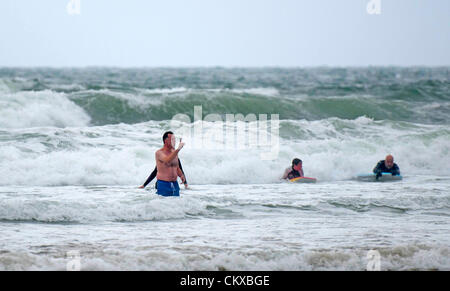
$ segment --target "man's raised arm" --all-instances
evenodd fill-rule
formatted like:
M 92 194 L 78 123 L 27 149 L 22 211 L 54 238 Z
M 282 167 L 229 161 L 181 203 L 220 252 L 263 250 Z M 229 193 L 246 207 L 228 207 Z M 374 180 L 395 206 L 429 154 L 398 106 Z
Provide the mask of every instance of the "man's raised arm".
M 169 155 L 167 156 L 163 156 L 162 153 L 158 152 L 156 154 L 156 158 L 160 161 L 167 164 L 171 162 L 177 155 L 179 151 L 183 148 L 184 144 L 180 139 L 180 142 L 178 148 Z

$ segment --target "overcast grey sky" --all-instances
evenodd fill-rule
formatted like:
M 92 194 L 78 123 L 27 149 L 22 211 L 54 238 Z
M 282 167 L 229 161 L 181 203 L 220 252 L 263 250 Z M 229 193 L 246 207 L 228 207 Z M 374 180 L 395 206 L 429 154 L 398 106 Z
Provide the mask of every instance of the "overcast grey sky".
M 381 15 L 370 15 L 365 8 L 369 0 L 157 0 L 80 0 L 80 14 L 69 14 L 66 6 L 71 0 L 0 0 L 0 66 L 119 66 L 124 67 L 161 66 L 310 66 L 425 65 L 429 66 L 450 65 L 450 0 L 381 0 Z

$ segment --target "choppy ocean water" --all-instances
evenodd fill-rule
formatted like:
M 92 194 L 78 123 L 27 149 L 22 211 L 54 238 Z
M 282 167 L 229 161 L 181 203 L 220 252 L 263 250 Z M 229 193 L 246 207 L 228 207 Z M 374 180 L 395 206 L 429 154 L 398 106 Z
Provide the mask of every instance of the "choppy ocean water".
M 0 69 L 0 230 L 0 270 L 65 270 L 69 261 L 67 251 L 79 251 L 81 270 L 364 270 L 368 263 L 368 250 L 379 251 L 381 270 L 450 270 L 450 129 L 450 87 L 449 68 L 368 68 L 252 69 L 196 68 L 124 69 L 102 68 L 72 69 Z M 161 145 L 162 132 L 170 129 L 177 130 L 169 120 L 180 112 L 194 120 L 194 106 L 202 106 L 203 114 L 279 114 L 279 143 L 276 159 L 262 161 L 259 148 L 221 147 L 220 140 L 212 139 L 209 148 L 197 148 L 187 144 L 179 155 L 191 188 L 182 190 L 180 198 L 164 198 L 156 196 L 151 183 L 146 190 L 137 189 L 154 168 L 154 153 Z M 388 153 L 393 154 L 405 179 L 392 183 L 360 183 L 351 179 L 358 173 L 370 172 L 374 165 Z M 318 178 L 318 184 L 311 185 L 280 182 L 279 178 L 294 156 L 302 159 L 306 176 Z M 226 125 L 234 130 L 239 124 Z

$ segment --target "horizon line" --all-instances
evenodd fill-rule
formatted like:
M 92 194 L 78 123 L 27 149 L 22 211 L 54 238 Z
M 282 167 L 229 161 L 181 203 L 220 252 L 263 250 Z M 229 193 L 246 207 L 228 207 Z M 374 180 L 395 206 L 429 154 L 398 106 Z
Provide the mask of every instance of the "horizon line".
M 450 67 L 450 64 L 446 65 L 425 65 L 416 64 L 412 65 L 326 65 L 292 66 L 272 65 L 250 66 L 232 65 L 228 66 L 224 65 L 182 65 L 178 66 L 171 65 L 149 66 L 131 66 L 109 65 L 93 65 L 57 66 L 49 65 L 27 66 L 4 66 L 0 65 L 0 69 L 86 69 L 93 68 L 126 69 L 209 69 L 213 68 L 232 69 L 295 69 L 330 68 L 446 68 Z

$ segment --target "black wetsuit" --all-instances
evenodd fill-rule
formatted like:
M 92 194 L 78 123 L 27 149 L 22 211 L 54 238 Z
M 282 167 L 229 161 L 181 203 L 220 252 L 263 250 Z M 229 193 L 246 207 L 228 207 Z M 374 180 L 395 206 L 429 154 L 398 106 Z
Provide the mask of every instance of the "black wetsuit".
M 373 173 L 376 174 L 377 174 L 377 178 L 381 176 L 381 173 L 390 173 L 394 176 L 400 175 L 400 171 L 398 165 L 394 163 L 392 168 L 388 169 L 385 164 L 385 160 L 381 160 L 381 162 L 380 160 L 374 169 L 373 168 Z
M 296 178 L 301 176 L 299 172 L 293 169 L 288 175 L 288 179 L 291 179 Z
M 155 165 L 155 168 L 146 181 L 143 186 L 145 187 L 156 177 L 157 173 L 157 168 Z M 180 159 L 178 159 L 180 169 L 182 172 L 185 178 L 184 184 L 188 183 L 187 182 L 187 180 L 183 170 L 182 167 Z
M 301 173 L 293 168 L 294 167 L 289 168 L 285 170 L 288 171 L 289 171 L 287 175 L 287 178 L 290 180 L 294 178 L 301 177 L 303 176 L 303 171 L 302 169 L 302 173 Z

